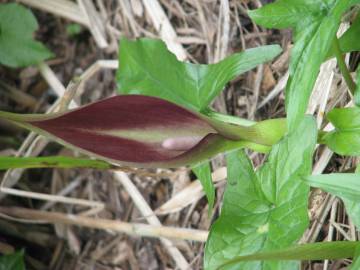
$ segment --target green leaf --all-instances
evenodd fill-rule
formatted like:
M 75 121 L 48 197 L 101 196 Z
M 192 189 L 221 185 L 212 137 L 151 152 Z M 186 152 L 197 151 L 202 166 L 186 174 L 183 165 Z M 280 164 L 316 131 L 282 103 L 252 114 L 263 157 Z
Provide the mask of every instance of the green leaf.
M 141 94 L 159 97 L 198 111 L 205 109 L 230 80 L 262 63 L 271 60 L 281 52 L 281 48 L 277 45 L 265 46 L 247 50 L 246 51 L 234 54 L 215 64 L 207 65 L 194 64 L 178 61 L 172 53 L 168 51 L 164 42 L 157 40 L 145 38 L 135 41 L 131 41 L 124 38 L 120 41 L 119 62 L 119 68 L 117 74 L 117 80 L 119 92 L 125 94 Z
M 331 174 L 310 176 L 305 178 L 307 183 L 312 186 L 320 188 L 328 192 L 341 198 L 343 201 L 348 214 L 356 226 L 356 227 L 360 229 L 360 172 L 358 171 L 352 174 L 348 173 L 337 173 Z
M 258 24 L 271 28 L 284 28 L 291 27 L 294 31 L 294 38 L 295 44 L 292 50 L 291 55 L 289 71 L 290 76 L 286 88 L 286 109 L 288 117 L 289 130 L 295 129 L 303 117 L 307 107 L 309 98 L 311 93 L 319 71 L 321 63 L 325 60 L 330 49 L 340 23 L 341 15 L 354 4 L 360 0 L 329 0 L 325 1 L 321 0 L 279 0 L 276 2 L 265 6 L 259 9 L 249 12 L 250 17 Z
M 206 162 L 193 167 L 191 168 L 201 183 L 207 198 L 209 206 L 209 215 L 211 215 L 215 200 L 215 188 L 212 180 L 210 164 L 209 162 Z
M 278 249 L 273 251 L 263 252 L 256 253 L 248 255 L 240 256 L 228 261 L 221 266 L 216 269 L 227 269 L 226 266 L 235 265 L 233 264 L 245 261 L 264 260 L 316 260 L 335 259 L 339 259 L 351 257 L 355 257 L 360 243 L 359 241 L 335 241 L 333 242 L 326 242 L 298 245 L 282 249 Z
M 358 245 L 357 246 L 355 252 L 354 259 L 353 257 L 353 262 L 350 267 L 349 270 L 356 270 L 360 269 L 360 244 Z
M 360 44 L 359 40 L 360 32 L 360 16 L 358 15 L 354 22 L 353 22 L 351 26 L 339 39 L 339 44 L 340 50 L 344 53 L 346 53 L 356 51 L 360 51 Z M 328 59 L 335 56 L 335 54 L 332 48 L 329 53 Z
M 335 126 L 335 130 L 332 131 L 323 136 L 322 140 L 326 143 L 331 150 L 341 155 L 345 155 L 356 156 L 360 155 L 360 107 L 353 107 L 351 108 L 338 108 L 334 109 L 327 114 L 328 120 Z
M 218 220 L 212 226 L 206 247 L 205 256 L 205 269 L 209 270 L 216 269 L 222 264 L 240 255 L 244 255 L 262 251 L 270 251 L 290 246 L 299 239 L 308 225 L 307 200 L 309 188 L 300 180 L 302 176 L 309 175 L 311 171 L 312 157 L 316 141 L 317 133 L 316 125 L 312 117 L 306 117 L 297 128 L 272 148 L 267 161 L 261 169 L 255 173 L 250 161 L 243 152 L 239 151 L 230 153 L 227 157 L 228 169 L 228 181 L 224 196 L 224 200 L 221 214 Z M 244 262 L 232 267 L 225 267 L 224 269 L 256 270 L 265 269 L 279 270 L 286 269 L 297 269 L 298 262 L 287 262 L 274 261 L 270 262 Z
M 21 251 L 8 255 L 0 256 L 0 270 L 25 270 L 24 257 L 23 251 Z
M 22 6 L 15 3 L 9 4 L 0 4 L 0 63 L 12 67 L 23 67 L 35 64 L 45 59 L 52 57 L 54 55 L 41 43 L 33 40 L 33 32 L 38 29 L 38 25 L 36 19 L 31 11 Z
M 76 23 L 71 23 L 66 26 L 66 33 L 71 37 L 73 37 L 81 33 L 82 29 L 82 26 Z
M 360 65 L 357 69 L 357 74 L 356 85 L 357 83 L 354 95 L 354 101 L 357 106 L 360 107 Z M 359 35 L 360 37 L 360 32 Z M 360 23 L 359 24 L 360 26 Z
M 53 157 L 0 157 L 0 170 L 4 170 L 18 168 L 63 168 L 67 169 L 72 168 L 82 168 L 105 169 L 111 169 L 115 166 L 104 161 L 96 160 L 81 158 L 76 158 L 61 156 L 55 156 Z
M 335 173 L 331 174 L 325 174 L 309 176 L 305 177 L 306 180 L 309 185 L 320 188 L 337 196 L 341 198 L 345 198 L 353 201 L 360 202 L 360 174 L 356 173 Z

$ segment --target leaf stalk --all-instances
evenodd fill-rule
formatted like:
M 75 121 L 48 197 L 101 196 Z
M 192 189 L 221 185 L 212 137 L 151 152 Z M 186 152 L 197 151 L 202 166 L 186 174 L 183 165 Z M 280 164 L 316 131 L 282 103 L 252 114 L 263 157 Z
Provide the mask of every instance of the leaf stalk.
M 341 73 L 351 93 L 354 95 L 355 89 L 356 89 L 356 85 L 354 81 L 351 76 L 350 72 L 346 64 L 344 59 L 344 55 L 342 53 L 340 48 L 339 41 L 337 38 L 335 38 L 333 44 L 333 46 L 338 65 Z

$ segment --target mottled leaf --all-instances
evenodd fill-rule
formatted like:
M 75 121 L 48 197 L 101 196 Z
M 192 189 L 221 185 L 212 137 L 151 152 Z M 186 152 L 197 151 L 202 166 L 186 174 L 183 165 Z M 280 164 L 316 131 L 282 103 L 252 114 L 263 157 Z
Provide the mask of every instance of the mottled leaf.
M 36 19 L 31 11 L 20 5 L 15 3 L 8 4 L 0 4 L 0 63 L 12 67 L 23 67 L 35 64 L 45 59 L 52 57 L 53 54 L 41 43 L 33 40 L 33 32 L 37 30 L 38 26 Z
M 210 270 L 215 269 L 224 263 L 238 256 L 250 254 L 261 251 L 269 251 L 287 247 L 295 243 L 301 236 L 308 225 L 307 203 L 309 189 L 300 177 L 309 175 L 311 171 L 312 157 L 316 141 L 317 133 L 315 121 L 311 117 L 306 117 L 295 130 L 285 137 L 277 144 L 273 146 L 267 161 L 259 171 L 255 172 L 250 161 L 242 151 L 228 153 L 228 179 L 221 215 L 212 227 L 206 247 L 205 258 L 205 269 Z M 268 261 L 270 262 L 245 262 L 226 267 L 223 269 L 251 270 L 270 269 L 274 270 L 297 269 L 299 264 L 295 262 Z

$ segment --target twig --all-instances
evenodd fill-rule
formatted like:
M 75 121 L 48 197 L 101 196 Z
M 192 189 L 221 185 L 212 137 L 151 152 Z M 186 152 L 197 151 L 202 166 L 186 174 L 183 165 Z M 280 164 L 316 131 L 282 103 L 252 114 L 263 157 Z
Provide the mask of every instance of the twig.
M 88 27 L 90 27 L 89 21 L 86 16 L 82 13 L 78 5 L 71 1 L 65 0 L 18 0 L 21 2 L 32 7 L 40 9 L 60 16 Z
M 24 170 L 22 169 L 18 169 L 14 170 L 7 170 L 3 178 L 0 187 L 0 200 L 7 194 L 21 196 L 25 196 L 33 198 L 42 198 L 47 201 L 47 196 L 53 196 L 51 195 L 36 193 L 26 193 L 26 191 L 22 191 L 12 188 L 19 180 Z M 16 156 L 36 156 L 44 149 L 48 142 L 46 138 L 38 136 L 31 131 L 18 151 Z M 56 94 L 61 97 L 66 93 L 66 89 L 58 79 L 52 70 L 44 63 L 40 63 L 38 66 L 40 72 L 49 85 L 52 87 Z M 83 82 L 90 77 L 101 68 L 109 68 L 113 69 L 117 67 L 118 62 L 113 60 L 98 60 L 92 65 L 80 76 L 80 80 Z M 78 203 L 83 204 L 83 201 L 77 201 L 67 197 L 57 196 L 49 200 L 52 201 L 56 201 L 68 203 Z M 47 112 L 51 112 L 57 109 L 62 99 L 58 99 L 55 103 Z M 92 204 L 94 202 L 87 201 L 90 205 L 94 205 L 95 212 L 100 209 L 98 203 Z M 79 106 L 72 100 L 69 107 L 74 108 Z
M 80 9 L 82 13 L 86 16 L 89 23 L 89 29 L 93 36 L 98 46 L 98 47 L 103 49 L 107 47 L 108 47 L 108 43 L 106 39 L 106 34 L 105 30 L 104 23 L 96 10 L 94 5 L 92 1 L 84 0 L 77 0 Z
M 227 0 L 221 0 L 220 9 L 221 7 L 221 14 L 223 18 L 222 25 L 222 34 L 220 39 L 220 47 L 218 51 L 218 54 L 215 55 L 215 61 L 218 61 L 226 57 L 228 49 L 229 40 L 230 24 L 230 12 L 229 1 Z M 221 20 L 221 18 L 218 19 Z
M 67 87 L 65 92 L 60 100 L 59 107 L 58 105 L 57 111 L 62 112 L 66 111 L 67 110 L 75 95 L 78 88 L 79 88 L 81 81 L 82 80 L 78 77 L 72 79 Z
M 287 71 L 280 79 L 277 84 L 269 94 L 260 103 L 257 108 L 258 109 L 262 108 L 264 106 L 278 95 L 283 91 L 286 85 L 287 81 L 289 77 L 289 73 Z
M 338 199 L 335 199 L 331 205 L 330 220 L 329 228 L 327 237 L 327 241 L 330 242 L 331 242 L 333 237 L 334 227 L 333 225 L 335 221 L 337 209 Z M 324 262 L 323 269 L 326 270 L 328 269 L 329 265 L 329 260 L 325 260 Z
M 161 226 L 161 222 L 156 216 L 139 191 L 126 174 L 122 172 L 114 172 L 115 180 L 122 184 L 132 199 L 134 203 L 145 218 L 148 222 L 150 224 L 154 226 Z M 160 240 L 174 260 L 179 268 L 183 270 L 188 270 L 190 268 L 188 263 L 181 253 L 172 243 L 172 242 L 165 238 L 161 238 Z
M 172 227 L 167 227 L 159 225 L 152 225 L 137 223 L 130 223 L 113 220 L 97 218 L 93 218 L 76 215 L 34 210 L 24 208 L 12 207 L 4 207 L 0 206 L 0 214 L 22 220 L 22 222 L 38 220 L 41 223 L 63 224 L 80 226 L 104 230 L 108 230 L 121 233 L 125 233 L 133 236 L 162 237 L 201 242 L 205 242 L 209 232 L 199 230 L 178 228 Z
M 72 198 L 56 195 L 51 195 L 34 192 L 25 191 L 21 190 L 13 189 L 11 188 L 1 187 L 1 192 L 12 195 L 19 196 L 25 198 L 30 198 L 40 200 L 44 200 L 54 202 L 58 202 L 63 203 L 80 205 L 98 209 L 104 209 L 104 204 L 99 202 L 95 202 L 87 200 L 82 199 Z
M 199 180 L 195 180 L 190 184 L 179 192 L 174 196 L 158 208 L 155 212 L 158 215 L 163 215 L 177 212 L 181 210 L 187 206 L 201 199 L 204 195 L 203 189 L 201 184 Z M 227 178 L 227 167 L 221 167 L 212 173 L 212 179 L 214 183 L 216 183 Z
M 256 74 L 256 77 L 253 89 L 253 94 L 254 100 L 253 98 L 253 103 L 251 106 L 249 113 L 249 118 L 250 120 L 254 120 L 256 111 L 257 109 L 258 99 L 260 91 L 261 85 L 263 78 L 264 65 L 262 64 L 258 66 Z
M 33 109 L 35 108 L 38 102 L 37 99 L 30 95 L 20 90 L 5 83 L 1 81 L 0 82 L 0 86 L 4 91 L 5 89 L 4 94 L 13 100 L 22 105 L 30 108 Z
M 144 6 L 150 17 L 153 22 L 155 29 L 159 32 L 160 36 L 166 43 L 170 51 L 171 51 L 176 55 L 179 60 L 184 60 L 187 58 L 187 54 L 184 48 L 180 44 L 176 42 L 177 35 L 169 20 L 160 4 L 157 0 L 143 0 Z
M 212 62 L 213 58 L 213 56 L 211 46 L 211 42 L 210 38 L 211 38 L 209 34 L 210 32 L 208 28 L 208 24 L 205 18 L 204 10 L 203 9 L 201 5 L 199 0 L 194 0 L 199 18 L 200 24 L 203 34 L 203 36 L 206 42 L 206 46 L 208 59 L 209 62 Z

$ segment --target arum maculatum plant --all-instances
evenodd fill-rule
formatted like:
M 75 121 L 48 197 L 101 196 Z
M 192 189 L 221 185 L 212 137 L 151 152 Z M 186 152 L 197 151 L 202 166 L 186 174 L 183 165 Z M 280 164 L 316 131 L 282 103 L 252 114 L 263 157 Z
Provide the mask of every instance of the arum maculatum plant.
M 0 118 L 52 139 L 64 145 L 102 160 L 72 159 L 61 157 L 49 157 L 20 159 L 5 157 L 0 159 L 0 169 L 19 167 L 26 168 L 57 166 L 63 168 L 86 167 L 100 169 L 114 169 L 114 164 L 142 168 L 169 168 L 189 165 L 202 184 L 211 210 L 215 200 L 215 188 L 212 181 L 210 166 L 207 160 L 218 153 L 226 152 L 227 184 L 219 217 L 211 227 L 204 253 L 204 269 L 209 270 L 291 270 L 300 269 L 299 260 L 311 260 L 355 258 L 351 270 L 360 270 L 360 242 L 345 241 L 341 242 L 297 245 L 309 225 L 308 209 L 310 186 L 320 188 L 342 199 L 349 217 L 358 229 L 360 228 L 360 170 L 352 156 L 360 156 L 360 67 L 355 82 L 344 60 L 344 53 L 360 51 L 360 17 L 358 13 L 360 0 L 331 0 L 324 1 L 294 0 L 280 0 L 248 13 L 250 18 L 259 25 L 270 28 L 293 28 L 294 37 L 289 66 L 289 78 L 285 91 L 286 119 L 273 119 L 256 123 L 211 111 L 211 102 L 225 88 L 227 83 L 243 73 L 273 59 L 282 52 L 278 45 L 261 46 L 233 54 L 217 63 L 209 65 L 194 64 L 178 61 L 162 41 L 147 38 L 131 41 L 124 38 L 119 43 L 119 67 L 116 76 L 120 96 L 111 97 L 73 110 L 43 115 L 0 112 Z M 351 108 L 327 108 L 325 122 L 330 122 L 335 128 L 331 131 L 319 130 L 314 117 L 305 115 L 314 85 L 322 63 L 335 57 L 350 94 L 347 98 L 355 100 Z M 346 156 L 352 163 L 350 170 L 329 174 L 311 175 L 313 159 L 317 143 L 324 144 L 337 154 Z M 264 163 L 255 170 L 251 160 L 241 148 L 247 148 L 268 154 Z M 340 23 L 346 18 L 350 18 L 350 28 L 340 37 L 336 36 Z
M 125 95 L 112 97 L 72 110 L 61 113 L 55 113 L 43 115 L 37 114 L 24 115 L 5 112 L 0 112 L 0 117 L 20 126 L 52 139 L 64 145 L 90 155 L 116 164 L 135 167 L 161 167 L 165 168 L 176 167 L 198 163 L 207 159 L 221 152 L 225 152 L 232 149 L 247 147 L 260 152 L 268 152 L 271 146 L 277 142 L 285 133 L 286 125 L 284 119 L 278 119 L 268 120 L 248 126 L 243 126 L 219 121 L 159 98 L 141 95 Z

